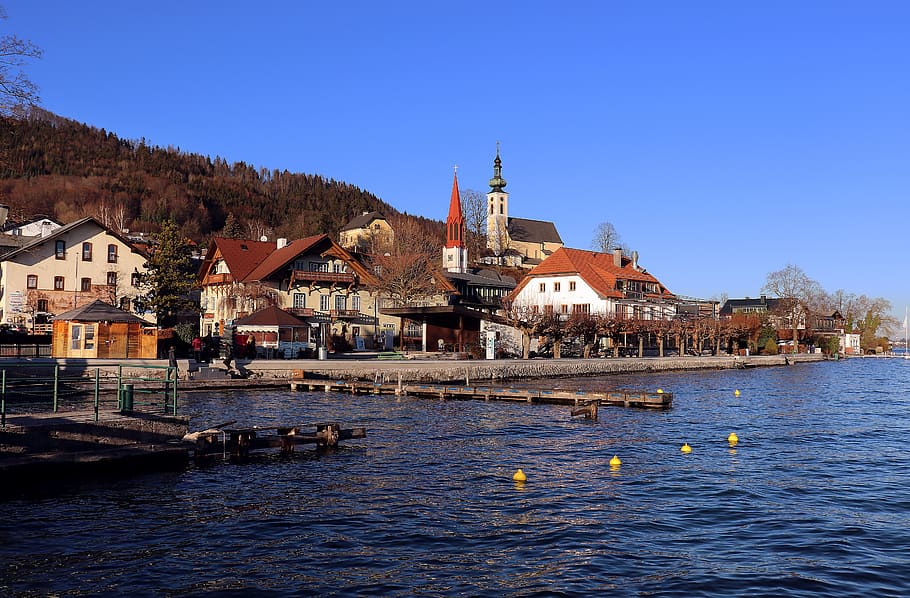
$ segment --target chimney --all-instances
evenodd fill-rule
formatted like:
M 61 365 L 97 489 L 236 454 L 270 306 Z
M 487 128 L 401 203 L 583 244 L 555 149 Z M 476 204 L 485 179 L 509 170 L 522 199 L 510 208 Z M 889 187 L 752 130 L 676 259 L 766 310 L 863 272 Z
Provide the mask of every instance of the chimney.
M 633 250 L 632 255 L 632 265 L 633 269 L 637 271 L 639 270 L 638 259 L 638 252 Z
M 0 226 L 3 226 L 6 222 L 9 212 L 9 206 L 0 204 Z
M 277 249 L 281 249 L 287 246 L 287 238 L 277 238 Z
M 616 267 L 622 267 L 622 249 L 618 247 L 613 249 L 613 262 Z

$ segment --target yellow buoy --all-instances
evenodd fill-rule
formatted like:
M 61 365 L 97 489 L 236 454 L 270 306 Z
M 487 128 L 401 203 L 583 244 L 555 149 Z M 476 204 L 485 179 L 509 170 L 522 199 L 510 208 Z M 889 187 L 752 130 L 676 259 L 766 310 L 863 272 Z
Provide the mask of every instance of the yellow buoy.
M 734 395 L 738 397 L 741 393 L 740 394 L 740 390 L 736 389 L 734 392 Z
M 730 433 L 727 439 L 728 441 L 731 445 L 736 444 L 737 444 L 739 440 L 738 436 L 734 433 Z
M 618 457 L 614 455 L 610 461 L 609 463 L 611 467 L 617 467 L 621 465 L 621 461 Z
M 681 447 L 681 452 L 685 453 L 689 453 L 693 450 L 692 449 L 687 443 L 683 443 L 685 444 Z
M 522 469 L 518 469 L 514 474 L 512 479 L 516 482 L 525 482 L 527 478 Z
M 660 388 L 658 388 L 657 391 L 658 394 L 662 394 L 664 391 Z

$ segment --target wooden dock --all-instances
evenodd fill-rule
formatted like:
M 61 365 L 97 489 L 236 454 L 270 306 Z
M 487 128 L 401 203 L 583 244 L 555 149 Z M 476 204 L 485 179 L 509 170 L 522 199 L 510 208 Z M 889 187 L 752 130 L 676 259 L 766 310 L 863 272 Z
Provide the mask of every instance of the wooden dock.
M 595 404 L 602 406 L 614 406 L 665 409 L 672 407 L 672 393 L 666 392 L 613 391 L 604 392 L 570 391 L 490 386 L 476 386 L 421 384 L 390 384 L 355 381 L 300 379 L 291 378 L 290 385 L 292 390 L 302 390 L 347 393 L 357 395 L 383 395 L 412 396 L 458 400 L 494 400 L 520 402 L 557 404 L 574 406 Z
M 221 427 L 188 434 L 183 438 L 184 444 L 190 449 L 196 460 L 220 456 L 224 458 L 245 458 L 252 451 L 277 447 L 283 453 L 293 453 L 298 444 L 315 444 L 318 450 L 337 446 L 339 441 L 367 437 L 365 428 L 342 429 L 338 422 L 312 424 L 316 429 L 314 433 L 302 433 L 303 426 L 237 428 L 231 426 L 234 422 Z

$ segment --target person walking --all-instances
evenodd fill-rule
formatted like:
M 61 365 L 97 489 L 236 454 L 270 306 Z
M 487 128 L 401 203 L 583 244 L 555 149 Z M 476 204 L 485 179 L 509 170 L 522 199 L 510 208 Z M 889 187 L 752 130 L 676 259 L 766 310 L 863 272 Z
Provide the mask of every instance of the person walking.
M 202 340 L 198 335 L 193 338 L 191 345 L 194 353 L 194 360 L 198 363 L 200 363 L 202 359 L 202 347 L 203 345 Z

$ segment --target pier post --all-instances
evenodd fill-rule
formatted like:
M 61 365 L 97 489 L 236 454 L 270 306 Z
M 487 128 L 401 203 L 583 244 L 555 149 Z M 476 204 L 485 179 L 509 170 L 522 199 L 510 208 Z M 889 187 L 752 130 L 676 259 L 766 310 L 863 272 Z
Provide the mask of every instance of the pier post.
M 53 399 L 53 412 L 57 414 L 58 408 L 58 396 L 59 374 L 59 364 L 55 364 L 54 371 L 54 376 Z

